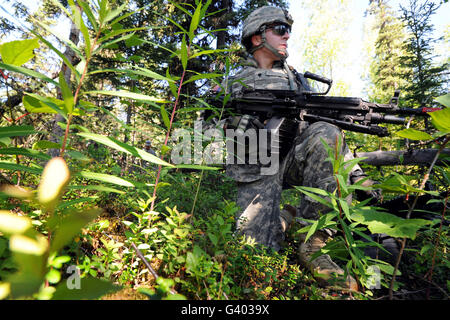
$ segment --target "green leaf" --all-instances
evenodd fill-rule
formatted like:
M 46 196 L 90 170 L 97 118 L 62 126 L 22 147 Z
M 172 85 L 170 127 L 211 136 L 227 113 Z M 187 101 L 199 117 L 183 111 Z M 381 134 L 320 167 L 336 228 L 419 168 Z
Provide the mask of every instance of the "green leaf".
M 180 61 L 181 59 L 183 69 L 186 70 L 188 58 L 188 50 L 186 42 L 186 39 L 184 35 L 183 36 L 181 45 L 180 56 Z
M 314 221 L 312 225 L 310 227 L 306 236 L 305 241 L 305 242 L 308 241 L 309 238 L 315 233 L 318 228 L 318 220 Z
M 134 36 L 134 32 L 132 33 L 126 34 L 122 36 L 111 41 L 105 43 L 97 47 L 96 48 L 93 53 L 94 54 L 98 54 L 96 53 L 100 52 L 105 49 L 110 49 L 118 48 L 117 43 L 122 41 L 125 40 L 125 41 L 130 38 Z
M 50 251 L 52 253 L 56 253 L 75 237 L 75 236 L 82 231 L 80 230 L 102 213 L 102 209 L 94 208 L 96 209 L 90 209 L 79 212 L 79 211 L 72 212 L 71 214 L 65 216 L 62 220 L 57 222 L 53 221 L 49 221 L 49 225 L 53 225 L 57 224 L 56 230 L 54 232 L 54 236 L 51 242 Z M 59 219 L 55 217 L 54 219 Z
M 70 289 L 66 282 L 64 282 L 58 285 L 52 299 L 55 300 L 90 300 L 97 299 L 104 295 L 121 289 L 121 287 L 113 284 L 113 283 L 102 280 L 95 278 L 88 277 L 80 279 L 80 289 L 76 288 Z M 70 279 L 66 280 L 70 282 Z
M 92 161 L 92 159 L 84 154 L 78 151 L 74 150 L 66 150 L 67 153 L 72 159 L 84 162 L 88 162 L 87 163 Z
M 86 15 L 89 21 L 93 27 L 96 32 L 98 30 L 98 26 L 97 21 L 91 9 L 88 4 L 84 1 L 77 1 L 78 4 L 82 7 L 83 11 Z
M 48 155 L 44 153 L 40 152 L 36 150 L 21 148 L 0 148 L 0 154 L 9 155 L 21 155 L 29 157 L 47 161 L 51 159 L 52 158 Z
M 350 218 L 350 210 L 348 204 L 345 199 L 338 199 L 339 201 L 339 203 L 344 212 L 344 213 L 349 220 Z
M 65 107 L 65 111 L 69 114 L 72 114 L 74 105 L 74 97 L 71 90 L 65 80 L 63 72 L 60 72 L 59 76 L 59 80 L 61 91 L 63 98 Z
M 106 14 L 104 22 L 108 22 L 112 20 L 121 14 L 125 8 L 129 5 L 127 2 L 126 2 L 119 7 L 113 10 L 111 10 Z
M 33 126 L 29 125 L 24 125 L 22 126 L 16 126 L 0 127 L 0 137 L 7 137 L 24 136 L 37 133 L 37 131 L 35 131 Z
M 411 128 L 407 128 L 409 129 L 406 129 L 396 132 L 396 136 L 397 135 L 404 138 L 412 140 L 430 140 L 434 138 L 426 132 L 419 131 L 415 129 Z
M 106 69 L 96 70 L 89 73 L 89 75 L 93 74 L 102 73 L 106 73 L 110 72 L 117 73 L 125 73 L 131 76 L 131 75 L 135 75 L 142 76 L 158 80 L 161 80 L 166 81 L 170 83 L 176 82 L 172 79 L 161 75 L 148 69 L 135 66 L 135 70 L 129 69 Z
M 26 40 L 18 40 L 5 43 L 0 46 L 0 54 L 4 63 L 16 66 L 20 66 L 27 62 L 35 56 L 33 50 L 39 47 L 38 39 L 28 39 Z
M 47 261 L 45 253 L 47 252 L 48 245 L 48 241 L 45 237 L 30 230 L 27 235 L 15 234 L 10 237 L 10 248 L 13 253 L 14 260 L 17 264 L 19 271 L 8 278 L 8 282 L 11 284 L 11 294 L 14 299 L 29 296 L 38 291 L 43 282 L 45 275 Z
M 111 192 L 121 194 L 125 194 L 125 192 L 120 190 L 108 187 L 101 185 L 84 185 L 80 186 L 69 186 L 68 189 L 72 189 L 76 190 L 80 189 L 85 190 L 93 190 L 103 192 Z
M 450 133 L 450 108 L 444 108 L 444 109 L 428 113 L 431 116 L 433 125 L 435 126 L 435 128 L 442 132 L 446 133 Z
M 63 202 L 59 203 L 57 207 L 59 210 L 72 207 L 76 204 L 79 203 L 83 203 L 85 207 L 89 202 L 91 202 L 96 201 L 98 198 L 98 196 L 95 196 L 91 197 L 83 197 L 72 200 L 67 200 Z
M 159 15 L 162 17 L 162 18 L 166 20 L 171 22 L 172 24 L 176 26 L 185 34 L 189 33 L 188 32 L 182 25 L 178 23 L 174 20 L 172 19 L 168 16 Z M 158 12 L 154 12 L 157 14 L 158 14 Z
M 11 143 L 11 139 L 8 137 L 0 137 L 0 147 L 8 147 Z
M 149 103 L 153 105 L 157 105 L 154 103 L 162 103 L 166 102 L 164 99 L 158 98 L 151 96 L 135 93 L 123 90 L 115 91 L 96 90 L 94 91 L 90 91 L 82 93 L 85 94 L 98 94 L 105 95 L 114 96 L 122 98 L 126 98 L 144 102 Z
M 161 115 L 164 123 L 168 131 L 169 129 L 170 131 L 170 122 L 167 111 L 165 110 L 164 106 L 161 106 Z
M 169 86 L 172 94 L 175 98 L 178 98 L 178 89 L 177 85 L 173 82 L 169 82 Z M 171 77 L 170 72 L 168 67 L 166 70 L 166 77 L 170 78 Z
M 34 196 L 33 192 L 18 186 L 6 184 L 2 184 L 4 185 L 0 186 L 0 191 L 9 197 L 13 197 L 18 199 L 29 200 L 33 199 L 35 197 Z M 0 250 L 0 257 L 1 255 L 1 249 Z M 1 248 L 1 244 L 0 247 Z
M 64 101 L 51 97 L 44 97 L 31 93 L 27 93 L 23 98 L 23 103 L 28 112 L 33 113 L 58 113 L 66 119 L 68 118 L 67 113 L 65 109 L 65 105 Z
M 217 49 L 215 50 L 205 50 L 196 52 L 190 56 L 190 59 L 192 59 L 202 55 L 213 54 L 214 54 L 222 52 L 227 52 L 232 50 L 228 49 Z
M 39 235 L 36 237 L 31 237 L 21 234 L 13 234 L 10 238 L 10 247 L 11 251 L 17 252 L 28 255 L 41 256 L 46 252 L 48 246 L 48 242 L 43 236 Z
M 205 170 L 220 170 L 223 168 L 221 167 L 213 167 L 201 165 L 178 164 L 180 165 L 176 165 L 175 168 L 180 169 L 188 169 Z
M 46 275 L 46 281 L 47 279 L 49 283 L 54 284 L 58 283 L 61 279 L 61 275 L 60 271 L 59 271 L 55 269 L 51 269 Z
M 210 73 L 206 74 L 203 74 L 195 75 L 189 78 L 188 80 L 184 81 L 184 85 L 185 84 L 195 81 L 203 79 L 212 79 L 224 76 L 222 74 Z
M 35 174 L 42 174 L 42 168 L 32 167 L 30 167 L 11 162 L 1 161 L 0 162 L 0 169 L 4 169 L 14 171 L 18 171 L 27 172 Z
M 4 210 L 0 210 L 0 232 L 1 232 L 7 235 L 18 234 L 22 234 L 26 232 L 31 228 L 32 228 L 32 224 L 31 219 L 14 214 L 9 211 Z
M 201 16 L 202 10 L 202 5 L 200 1 L 192 17 L 190 25 L 189 32 L 190 43 L 192 43 L 194 39 L 195 35 L 195 31 L 197 28 L 199 24 Z
M 4 63 L 0 63 L 0 68 L 14 72 L 16 72 L 42 80 L 43 80 L 52 84 L 56 86 L 57 87 L 59 87 L 59 84 L 52 79 L 43 74 L 40 73 L 29 69 L 18 66 L 11 65 Z
M 405 238 L 415 239 L 417 231 L 424 226 L 431 224 L 431 221 L 420 219 L 404 219 L 385 212 L 382 212 L 368 209 L 370 210 L 361 210 L 351 216 L 353 220 L 368 226 L 369 230 L 373 233 L 383 233 L 393 237 Z
M 99 11 L 99 17 L 100 25 L 104 26 L 103 25 L 104 21 L 106 15 L 108 11 L 108 10 L 107 6 L 108 2 L 107 0 L 101 0 L 99 1 L 98 2 L 100 11 L 99 9 L 98 13 Z
M 339 174 L 335 174 L 335 176 L 337 179 L 342 190 L 345 194 L 348 194 L 348 191 L 346 181 L 344 181 L 344 177 L 343 176 Z M 346 197 L 344 196 L 343 196 L 344 198 Z
M 151 44 L 156 47 L 161 48 L 167 51 L 173 55 L 176 55 L 176 53 L 168 48 L 163 46 L 160 44 L 150 41 L 142 39 L 141 39 L 144 43 L 148 43 Z
M 0 281 L 0 300 L 6 299 L 10 293 L 10 284 L 8 283 L 1 283 Z
M 79 176 L 80 176 L 87 179 L 91 179 L 104 182 L 122 186 L 129 187 L 135 187 L 137 184 L 128 180 L 126 180 L 122 178 L 111 175 L 105 174 L 86 171 L 82 171 L 74 175 Z
M 211 241 L 215 247 L 216 245 L 217 247 L 218 241 L 218 237 L 212 233 L 208 233 L 208 236 Z
M 62 144 L 54 142 L 45 140 L 41 140 L 33 144 L 32 149 L 34 150 L 38 150 L 55 149 L 60 149 Z
M 64 192 L 66 187 L 70 180 L 70 172 L 68 167 L 65 161 L 62 157 L 54 157 L 47 163 L 42 174 L 40 182 L 37 191 L 37 199 L 41 205 L 43 205 L 49 212 L 53 212 L 54 209 L 57 203 Z
M 129 47 L 133 47 L 141 45 L 144 42 L 137 36 L 135 35 L 125 41 L 126 46 Z M 131 57 L 138 57 L 137 61 L 135 62 L 139 62 L 139 61 L 144 58 L 140 56 L 136 56 L 134 55 L 129 58 L 130 60 L 134 59 Z
M 135 69 L 137 70 L 130 70 L 128 71 L 134 74 L 141 75 L 158 80 L 162 80 L 173 83 L 176 81 L 171 78 L 165 77 L 154 72 L 148 69 L 135 66 Z
M 111 137 L 107 137 L 105 136 L 92 133 L 78 133 L 77 135 L 81 136 L 85 138 L 90 139 L 119 151 L 127 153 L 147 161 L 165 166 L 174 167 L 174 166 L 147 152 L 119 141 Z
M 393 275 L 394 271 L 394 267 L 388 264 L 383 264 L 379 263 L 374 265 L 376 266 L 383 272 L 390 275 Z M 397 270 L 396 275 L 400 276 L 402 274 L 400 270 Z
M 325 196 L 330 196 L 329 193 L 323 190 L 317 188 L 313 188 L 300 186 L 296 186 L 295 188 L 314 200 L 328 207 L 333 208 L 332 204 L 330 203 L 326 200 L 308 191 L 310 191 Z
M 86 57 L 90 59 L 91 53 L 91 42 L 88 30 L 82 18 L 82 14 L 78 6 L 75 5 L 73 0 L 69 0 L 68 2 L 72 10 L 72 15 L 71 17 L 76 25 L 83 35 L 84 40 L 85 44 L 85 49 Z
M 70 262 L 71 258 L 72 257 L 65 255 L 62 256 L 54 257 L 49 258 L 49 265 L 54 267 L 58 269 L 60 269 L 64 263 Z
M 421 192 L 421 190 L 412 186 L 408 180 L 405 177 L 398 174 L 394 172 L 392 176 L 387 179 L 380 184 L 377 184 L 376 187 L 383 190 L 384 191 L 392 193 L 398 193 L 405 194 L 413 192 Z
M 436 101 L 448 108 L 450 108 L 450 93 L 445 94 L 447 95 L 440 96 L 434 100 Z

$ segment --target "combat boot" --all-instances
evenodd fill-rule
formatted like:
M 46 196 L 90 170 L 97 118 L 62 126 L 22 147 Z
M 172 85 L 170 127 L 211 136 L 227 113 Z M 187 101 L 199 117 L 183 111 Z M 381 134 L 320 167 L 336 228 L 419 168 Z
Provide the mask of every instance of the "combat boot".
M 293 222 L 295 217 L 296 217 L 296 208 L 290 205 L 284 205 L 284 209 L 280 211 L 280 220 L 282 228 L 283 233 L 285 233 L 289 229 Z
M 322 255 L 311 261 L 311 256 L 325 246 L 329 236 L 324 231 L 318 231 L 305 242 L 306 234 L 301 234 L 301 242 L 299 250 L 299 259 L 301 264 L 305 267 L 311 270 L 311 271 L 317 278 L 319 283 L 326 286 L 329 285 L 329 280 L 333 279 L 333 275 L 343 275 L 345 271 L 335 263 L 328 254 Z M 340 285 L 345 288 L 354 291 L 358 291 L 358 285 L 354 278 L 348 275 L 345 281 L 345 285 Z

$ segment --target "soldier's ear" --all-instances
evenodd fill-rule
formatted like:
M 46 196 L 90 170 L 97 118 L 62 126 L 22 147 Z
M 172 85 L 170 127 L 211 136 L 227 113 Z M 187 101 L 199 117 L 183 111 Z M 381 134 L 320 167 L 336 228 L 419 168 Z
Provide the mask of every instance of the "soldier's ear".
M 258 35 L 254 35 L 251 37 L 252 45 L 256 47 L 257 46 L 259 46 L 262 42 L 262 38 L 261 34 L 256 34 Z

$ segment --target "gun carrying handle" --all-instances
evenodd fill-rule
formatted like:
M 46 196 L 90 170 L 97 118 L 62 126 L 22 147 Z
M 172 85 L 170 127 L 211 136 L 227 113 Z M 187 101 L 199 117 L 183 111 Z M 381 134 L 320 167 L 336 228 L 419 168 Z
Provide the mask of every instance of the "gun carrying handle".
M 328 93 L 331 88 L 332 82 L 333 82 L 332 80 L 316 74 L 306 71 L 303 75 L 305 78 L 321 82 L 322 83 L 324 83 L 328 85 L 328 87 L 326 91 L 322 93 L 315 93 L 317 94 L 324 95 Z

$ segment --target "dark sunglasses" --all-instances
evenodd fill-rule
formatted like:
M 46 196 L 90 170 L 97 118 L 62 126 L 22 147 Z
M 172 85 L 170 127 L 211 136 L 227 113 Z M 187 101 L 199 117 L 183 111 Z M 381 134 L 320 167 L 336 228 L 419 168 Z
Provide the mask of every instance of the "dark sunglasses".
M 272 29 L 274 33 L 280 36 L 284 36 L 287 33 L 291 34 L 291 28 L 287 25 L 281 24 L 279 25 L 271 26 L 267 29 Z

